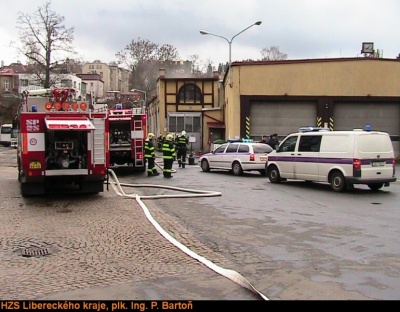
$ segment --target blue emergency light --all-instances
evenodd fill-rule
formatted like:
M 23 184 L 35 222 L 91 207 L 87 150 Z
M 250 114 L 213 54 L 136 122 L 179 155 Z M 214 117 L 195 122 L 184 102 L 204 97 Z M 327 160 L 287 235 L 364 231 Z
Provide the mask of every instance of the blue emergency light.
M 369 132 L 370 130 L 371 132 L 371 125 L 370 124 L 366 124 L 364 130 Z
M 32 112 L 37 112 L 37 105 L 32 105 Z
M 122 104 L 118 103 L 120 104 L 116 104 L 116 109 L 122 109 Z

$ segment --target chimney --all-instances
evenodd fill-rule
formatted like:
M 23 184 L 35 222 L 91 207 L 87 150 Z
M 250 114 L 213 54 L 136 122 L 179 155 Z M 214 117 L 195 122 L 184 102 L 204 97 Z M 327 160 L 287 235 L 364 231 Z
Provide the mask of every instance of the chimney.
M 160 78 L 165 78 L 166 71 L 165 68 L 160 68 L 159 70 L 159 74 Z
M 217 71 L 213 71 L 213 77 L 215 78 L 219 78 L 219 72 Z

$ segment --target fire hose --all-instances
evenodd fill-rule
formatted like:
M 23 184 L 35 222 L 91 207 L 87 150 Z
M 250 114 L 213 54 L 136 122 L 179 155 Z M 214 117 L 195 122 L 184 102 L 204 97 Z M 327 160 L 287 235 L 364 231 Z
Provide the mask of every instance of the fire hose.
M 135 198 L 139 204 L 147 218 L 160 234 L 170 242 L 188 255 L 202 263 L 214 271 L 238 284 L 243 287 L 246 288 L 255 293 L 265 300 L 269 300 L 266 296 L 256 289 L 249 281 L 236 271 L 220 267 L 202 256 L 201 256 L 194 252 L 178 241 L 162 228 L 152 216 L 147 207 L 141 199 L 179 198 L 196 197 L 207 197 L 222 196 L 221 192 L 208 191 L 182 188 L 170 186 L 149 184 L 134 184 L 120 183 L 115 173 L 111 168 L 108 171 L 111 177 L 110 184 L 118 195 L 130 198 Z M 160 188 L 184 192 L 185 194 L 153 195 L 142 196 L 138 194 L 126 194 L 123 187 L 135 187 Z M 162 167 L 157 163 L 155 164 L 162 169 Z

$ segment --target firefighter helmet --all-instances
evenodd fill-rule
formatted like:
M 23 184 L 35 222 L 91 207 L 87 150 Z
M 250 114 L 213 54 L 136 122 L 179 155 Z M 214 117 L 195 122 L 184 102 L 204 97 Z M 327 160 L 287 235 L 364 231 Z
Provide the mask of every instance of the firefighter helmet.
M 172 134 L 168 134 L 166 137 L 166 140 L 171 141 L 173 140 L 173 135 Z
M 149 133 L 148 136 L 149 139 L 152 139 L 156 136 L 152 133 Z
M 181 133 L 182 135 L 186 135 L 186 131 L 184 129 Z

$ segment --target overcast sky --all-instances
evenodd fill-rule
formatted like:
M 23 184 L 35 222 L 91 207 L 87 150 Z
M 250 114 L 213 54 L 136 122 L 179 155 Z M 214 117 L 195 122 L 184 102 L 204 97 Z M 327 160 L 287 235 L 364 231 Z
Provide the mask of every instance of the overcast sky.
M 291 59 L 333 58 L 340 57 L 361 57 L 362 42 L 373 42 L 375 50 L 379 49 L 384 58 L 394 58 L 400 54 L 400 0 L 203 0 L 199 1 L 189 0 L 51 0 L 51 10 L 65 17 L 64 25 L 68 28 L 74 27 L 74 44 L 82 59 L 90 62 L 98 59 L 106 63 L 116 60 L 115 54 L 132 41 L 141 38 L 160 45 L 167 44 L 173 45 L 177 50 L 181 59 L 186 60 L 192 55 L 197 54 L 203 62 L 211 58 L 214 66 L 229 61 L 229 41 L 239 32 L 258 21 L 262 21 L 261 25 L 251 27 L 233 39 L 231 52 L 232 62 L 247 59 L 261 59 L 261 49 L 276 46 Z M 0 0 L 0 60 L 6 65 L 18 61 L 25 63 L 25 59 L 8 46 L 11 40 L 19 41 L 16 25 L 18 11 L 31 15 L 47 0 Z M 208 35 L 200 35 L 199 30 L 205 30 L 228 39 Z

